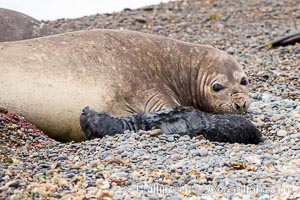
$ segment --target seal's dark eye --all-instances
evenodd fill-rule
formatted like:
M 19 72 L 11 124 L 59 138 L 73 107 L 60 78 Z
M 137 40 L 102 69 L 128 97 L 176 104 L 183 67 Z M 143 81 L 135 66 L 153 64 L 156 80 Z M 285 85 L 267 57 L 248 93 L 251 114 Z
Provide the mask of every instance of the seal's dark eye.
M 248 81 L 246 77 L 242 77 L 240 84 L 243 85 L 247 85 L 248 83 Z
M 221 90 L 225 88 L 221 85 L 217 83 L 213 85 L 213 89 L 215 92 L 219 92 Z

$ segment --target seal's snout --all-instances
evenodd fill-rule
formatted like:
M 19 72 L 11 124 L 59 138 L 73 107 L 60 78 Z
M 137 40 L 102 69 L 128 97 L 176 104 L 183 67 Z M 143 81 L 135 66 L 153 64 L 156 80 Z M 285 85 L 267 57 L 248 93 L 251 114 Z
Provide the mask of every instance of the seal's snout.
M 123 133 L 124 131 L 122 122 L 119 119 L 111 117 L 108 113 L 104 112 L 98 112 L 88 107 L 86 107 L 82 110 L 82 114 L 80 116 L 80 125 L 86 139 L 92 139 L 97 137 L 101 138 L 106 135 L 113 135 L 117 133 Z
M 90 130 L 93 129 L 93 125 L 94 125 L 93 121 L 94 121 L 96 117 L 96 113 L 95 111 L 91 109 L 88 106 L 86 107 L 82 110 L 82 112 L 80 116 L 80 125 L 82 129 L 85 132 L 89 132 L 86 130 Z
M 95 111 L 94 111 L 87 106 L 82 111 L 79 122 L 80 122 L 80 125 L 86 139 L 91 139 L 95 133 L 95 123 L 93 123 L 95 119 L 96 115 L 95 116 Z
M 90 111 L 90 110 L 89 106 L 86 106 L 82 111 L 81 115 L 87 115 Z
M 234 111 L 234 113 L 241 113 L 246 111 L 249 107 L 250 106 L 249 99 L 248 97 L 242 94 L 237 94 L 232 97 L 232 105 L 231 103 L 232 108 Z

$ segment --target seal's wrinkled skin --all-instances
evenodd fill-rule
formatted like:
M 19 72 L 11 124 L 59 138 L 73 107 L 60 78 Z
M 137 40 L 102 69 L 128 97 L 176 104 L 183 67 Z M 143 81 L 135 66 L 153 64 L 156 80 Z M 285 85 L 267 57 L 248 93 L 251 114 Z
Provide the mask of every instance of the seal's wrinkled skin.
M 58 31 L 48 28 L 46 25 L 31 17 L 22 13 L 15 11 L 2 8 L 0 8 L 0 42 L 14 41 L 35 38 L 49 35 L 58 34 Z
M 14 42 L 0 43 L 0 69 L 1 73 L 0 86 L 0 107 L 6 108 L 23 116 L 51 137 L 63 141 L 79 141 L 84 139 L 78 120 L 82 108 L 87 105 L 99 110 L 107 112 L 116 117 L 128 115 L 134 113 L 144 113 L 153 112 L 176 106 L 191 106 L 210 113 L 243 113 L 249 106 L 249 100 L 246 75 L 239 64 L 228 54 L 212 47 L 187 43 L 164 37 L 129 31 L 107 30 L 96 30 L 92 31 L 82 31 Z
M 116 134 L 121 134 L 126 130 L 135 130 L 133 131 L 144 130 L 161 129 L 163 133 L 168 134 L 190 135 L 192 137 L 199 135 L 202 135 L 206 138 L 212 141 L 251 144 L 257 144 L 262 141 L 262 137 L 261 133 L 250 121 L 239 115 L 227 114 L 209 114 L 190 107 L 177 107 L 146 114 L 134 114 L 128 117 L 116 118 L 111 117 L 107 112 L 97 112 L 86 106 L 80 116 L 80 121 L 81 127 L 85 135 L 86 139 L 101 138 L 107 135 L 112 136 Z

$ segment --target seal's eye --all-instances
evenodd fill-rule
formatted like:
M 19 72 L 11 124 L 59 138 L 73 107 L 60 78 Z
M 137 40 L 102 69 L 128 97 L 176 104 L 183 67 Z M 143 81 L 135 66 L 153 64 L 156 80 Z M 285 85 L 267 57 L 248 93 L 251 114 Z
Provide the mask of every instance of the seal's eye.
M 246 77 L 242 77 L 240 84 L 243 85 L 247 85 L 248 83 L 247 78 Z
M 213 85 L 213 89 L 215 92 L 219 92 L 220 90 L 224 89 L 224 87 L 218 83 L 217 83 Z

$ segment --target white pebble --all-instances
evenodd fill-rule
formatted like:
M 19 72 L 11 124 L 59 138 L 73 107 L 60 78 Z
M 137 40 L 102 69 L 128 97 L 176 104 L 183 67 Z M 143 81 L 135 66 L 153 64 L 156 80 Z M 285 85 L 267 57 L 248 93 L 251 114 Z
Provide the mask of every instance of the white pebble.
M 285 130 L 280 130 L 277 132 L 277 136 L 281 137 L 285 137 L 287 135 L 287 131 Z

